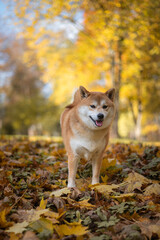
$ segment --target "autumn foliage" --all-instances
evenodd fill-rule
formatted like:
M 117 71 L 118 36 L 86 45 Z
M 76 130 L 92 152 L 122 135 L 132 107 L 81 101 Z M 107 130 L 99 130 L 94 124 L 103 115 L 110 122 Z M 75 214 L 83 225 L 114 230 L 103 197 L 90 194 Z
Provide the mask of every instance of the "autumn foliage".
M 3 24 L 1 23 L 3 32 L 0 28 L 0 43 L 1 41 L 0 53 L 2 60 L 0 64 L 0 71 L 5 77 L 0 86 L 0 90 L 3 96 L 0 100 L 0 126 L 4 134 L 23 134 L 42 135 L 55 135 L 58 131 L 59 115 L 65 105 L 69 104 L 74 91 L 81 85 L 92 91 L 105 91 L 112 87 L 116 89 L 115 105 L 117 110 L 113 124 L 112 134 L 115 138 L 120 137 L 152 141 L 158 141 L 160 133 L 160 122 L 159 118 L 160 112 L 160 66 L 160 23 L 159 19 L 160 13 L 160 0 L 147 0 L 143 1 L 135 0 L 64 0 L 8 0 L 2 1 L 6 5 L 7 19 L 4 12 Z M 2 37 L 8 34 L 6 25 L 13 14 L 13 22 L 18 30 L 14 36 Z M 41 93 L 47 88 L 47 94 Z
M 62 143 L 50 141 L 41 141 L 17 140 L 13 139 L 9 141 L 4 138 L 0 142 L 0 239 L 23 240 L 31 239 L 33 240 L 44 239 L 48 240 L 53 239 L 76 239 L 80 240 L 87 239 L 98 240 L 106 239 L 121 240 L 125 239 L 130 240 L 139 239 L 146 240 L 150 239 L 155 240 L 160 238 L 160 187 L 159 183 L 160 157 L 160 148 L 156 146 L 145 146 L 141 144 L 110 144 L 106 150 L 101 171 L 101 183 L 97 185 L 90 185 L 91 175 L 91 164 L 82 159 L 78 169 L 77 178 L 77 188 L 73 189 L 67 189 L 66 185 L 67 173 L 67 157 Z

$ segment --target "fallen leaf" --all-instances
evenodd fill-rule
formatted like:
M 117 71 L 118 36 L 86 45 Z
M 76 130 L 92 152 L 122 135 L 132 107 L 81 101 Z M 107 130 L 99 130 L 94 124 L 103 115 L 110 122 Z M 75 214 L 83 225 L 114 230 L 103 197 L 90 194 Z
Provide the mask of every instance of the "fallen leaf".
M 82 194 L 82 193 L 76 186 L 75 189 L 74 187 L 72 191 L 71 189 L 71 194 L 68 196 L 72 199 L 81 198 Z
M 77 222 L 71 222 L 71 223 L 65 220 L 63 220 L 67 225 L 72 226 L 81 226 L 82 219 L 81 221 L 81 219 Z
M 67 176 L 67 157 L 62 144 L 48 140 L 36 139 L 34 143 L 26 139 L 22 140 L 16 140 L 14 138 L 8 141 L 4 139 L 0 142 L 0 155 L 1 159 L 0 164 L 0 187 L 1 191 L 0 208 L 0 239 L 22 240 L 55 239 L 75 239 L 79 240 L 88 239 L 105 239 L 110 240 L 111 238 L 120 239 L 160 239 L 159 234 L 160 225 L 158 221 L 160 208 L 159 199 L 159 180 L 160 158 L 158 158 L 159 148 L 154 146 L 148 146 L 146 147 L 142 144 L 138 144 L 138 148 L 133 144 L 115 143 L 117 144 L 109 144 L 103 162 L 104 171 L 101 180 L 106 183 L 89 186 L 91 179 L 91 164 L 83 160 L 79 167 L 76 177 L 76 188 L 69 189 L 65 187 Z M 14 223 L 12 232 L 5 232 L 5 228 L 9 230 Z M 121 163 L 120 168 L 116 163 L 115 159 Z M 120 182 L 128 175 L 128 177 L 121 184 Z M 54 196 L 49 197 L 50 193 Z
M 156 223 L 153 224 L 149 219 L 144 220 L 146 221 L 140 222 L 141 221 L 136 222 L 141 229 L 142 234 L 146 235 L 150 240 L 151 238 L 153 233 L 157 234 L 159 238 L 160 236 L 160 220 Z
M 128 177 L 123 181 L 127 183 L 126 188 L 125 186 L 125 191 L 126 193 L 130 193 L 134 191 L 136 189 L 142 190 L 141 189 L 142 185 L 151 183 L 151 180 L 150 180 L 143 176 L 133 171 L 133 172 L 128 174 Z
M 122 236 L 124 236 L 126 237 L 122 239 L 129 239 L 127 240 L 131 239 L 133 240 L 137 239 L 141 240 L 145 240 L 144 236 L 142 235 L 141 234 L 139 226 L 134 223 L 135 224 L 126 225 L 124 226 L 122 232 Z
M 146 196 L 154 194 L 156 195 L 160 195 L 160 184 L 155 183 L 145 188 L 144 195 Z
M 5 153 L 4 152 L 0 150 L 0 159 L 4 160 L 3 159 L 5 158 Z
M 16 234 L 13 232 L 9 233 L 8 234 L 10 238 L 10 240 L 17 240 L 22 239 L 22 234 L 21 233 L 17 234 Z M 36 239 L 35 238 L 35 240 L 36 240 Z
M 15 234 L 22 233 L 26 230 L 26 227 L 30 224 L 26 221 L 25 221 L 21 223 L 17 223 L 15 224 L 7 230 L 5 231 L 8 232 L 14 232 Z
M 49 195 L 52 196 L 54 195 L 55 197 L 59 197 L 64 194 L 67 194 L 71 192 L 71 190 L 66 187 L 66 188 L 61 189 L 54 191 Z
M 76 179 L 76 184 L 77 188 L 81 191 L 85 191 L 85 190 L 88 186 L 90 184 L 90 180 L 87 179 L 89 178 L 79 178 L 81 179 Z
M 59 213 L 48 211 L 45 213 L 44 212 L 44 216 L 46 216 L 52 218 L 58 219 L 61 215 L 59 215 Z
M 160 218 L 160 212 L 155 215 L 155 216 Z
M 118 196 L 114 195 L 110 197 L 118 199 L 129 198 L 135 196 L 135 193 L 123 193 L 125 194 L 116 195 Z
M 45 209 L 47 204 L 47 198 L 45 201 L 43 197 L 42 197 L 39 207 L 37 208 L 38 210 L 43 209 Z
M 110 166 L 115 166 L 116 164 L 116 159 L 114 159 L 104 158 L 102 162 L 101 171 L 101 173 L 105 172 L 107 168 L 112 167 Z
M 88 204 L 89 199 L 85 199 L 85 200 L 77 202 L 80 206 L 82 208 L 92 209 L 92 208 L 96 207 L 96 206 L 89 203 Z
M 29 227 L 36 231 L 40 233 L 41 232 L 45 230 L 49 231 L 51 234 L 53 231 L 53 225 L 51 221 L 47 219 L 43 218 L 42 218 L 38 220 L 29 224 Z
M 42 209 L 38 210 L 32 209 L 30 210 L 19 210 L 18 212 L 19 216 L 19 220 L 24 221 L 24 220 L 28 222 L 28 224 L 31 222 L 35 221 L 39 219 L 41 215 L 49 211 L 49 209 Z
M 10 212 L 11 208 L 5 208 L 4 210 L 0 212 L 0 227 L 2 228 L 6 228 L 14 224 L 12 223 L 14 222 L 8 222 L 6 219 L 6 215 Z
M 45 213 L 44 212 L 44 216 L 48 218 L 46 219 L 48 219 L 54 224 L 59 223 L 58 219 L 60 219 L 65 213 L 66 212 L 59 213 L 61 212 L 58 213 L 50 211 L 49 211 Z
M 86 234 L 88 232 L 87 227 L 85 227 L 81 225 L 82 226 L 77 225 L 79 226 L 70 226 L 63 224 L 61 225 L 55 225 L 54 227 L 56 231 L 60 237 L 61 238 L 66 235 L 70 235 L 75 234 L 73 235 L 80 236 Z
M 103 183 L 107 183 L 108 177 L 106 174 L 104 177 L 102 175 L 101 178 L 103 182 Z
M 124 214 L 123 212 L 122 217 L 125 218 L 129 220 L 133 220 L 134 219 L 135 220 L 139 220 L 140 216 L 137 212 L 135 212 L 132 214 L 131 214 L 128 212 L 125 213 Z
M 101 193 L 105 196 L 107 196 L 111 193 L 115 191 L 112 190 L 115 189 L 119 187 L 119 185 L 111 184 L 113 185 L 98 184 L 94 185 L 91 185 L 91 189 L 97 190 L 97 191 Z

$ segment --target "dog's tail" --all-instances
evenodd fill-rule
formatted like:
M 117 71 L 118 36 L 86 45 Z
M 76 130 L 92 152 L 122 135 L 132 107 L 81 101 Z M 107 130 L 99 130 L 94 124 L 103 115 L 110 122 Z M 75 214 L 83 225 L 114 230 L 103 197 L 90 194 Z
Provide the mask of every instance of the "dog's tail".
M 80 102 L 81 98 L 80 92 L 79 89 L 75 92 L 73 102 L 65 107 L 71 109 L 72 108 Z

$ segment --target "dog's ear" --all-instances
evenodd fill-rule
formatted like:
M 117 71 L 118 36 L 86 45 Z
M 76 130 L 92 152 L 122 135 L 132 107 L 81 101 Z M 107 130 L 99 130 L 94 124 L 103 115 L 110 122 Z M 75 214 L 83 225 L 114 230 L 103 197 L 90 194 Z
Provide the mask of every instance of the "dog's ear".
M 79 89 L 80 95 L 82 99 L 85 98 L 87 98 L 90 94 L 90 92 L 86 90 L 83 86 L 80 86 Z
M 110 100 L 113 101 L 114 101 L 115 95 L 115 88 L 112 88 L 110 89 L 106 92 L 105 93 Z

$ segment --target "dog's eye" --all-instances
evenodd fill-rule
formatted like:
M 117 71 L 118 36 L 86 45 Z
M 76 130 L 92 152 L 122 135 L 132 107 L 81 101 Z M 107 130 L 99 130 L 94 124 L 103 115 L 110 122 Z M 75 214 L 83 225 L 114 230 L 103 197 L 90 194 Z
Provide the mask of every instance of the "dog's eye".
M 108 107 L 109 106 L 105 105 L 104 104 L 103 109 L 107 109 Z
M 94 105 L 90 105 L 91 108 L 96 108 L 96 106 Z

